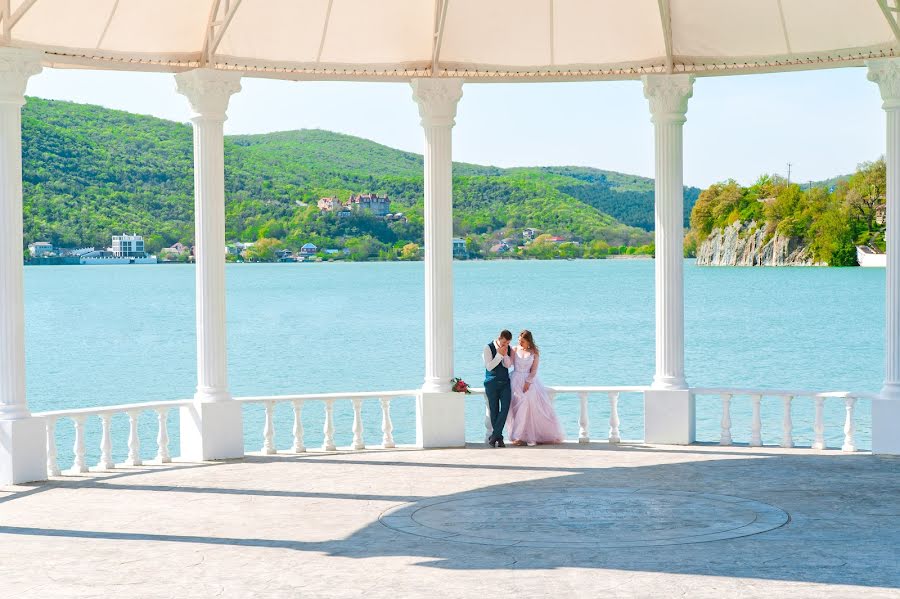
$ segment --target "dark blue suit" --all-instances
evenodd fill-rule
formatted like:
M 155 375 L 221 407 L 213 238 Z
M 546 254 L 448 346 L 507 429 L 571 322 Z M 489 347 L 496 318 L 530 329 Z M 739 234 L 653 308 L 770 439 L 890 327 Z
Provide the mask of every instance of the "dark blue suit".
M 509 371 L 501 362 L 491 370 L 486 370 L 484 385 L 488 402 L 492 431 L 489 441 L 503 439 L 503 432 L 510 406 L 511 398 L 511 391 Z M 496 357 L 498 350 L 493 341 L 488 345 L 492 358 Z

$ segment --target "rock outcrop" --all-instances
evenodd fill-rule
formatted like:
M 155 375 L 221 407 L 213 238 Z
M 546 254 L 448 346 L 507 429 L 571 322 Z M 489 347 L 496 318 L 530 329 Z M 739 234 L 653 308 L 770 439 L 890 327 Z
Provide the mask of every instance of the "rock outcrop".
M 697 264 L 717 266 L 812 266 L 821 265 L 814 262 L 808 249 L 799 238 L 781 236 L 777 233 L 764 244 L 766 233 L 764 227 L 760 227 L 753 221 L 747 224 L 738 221 L 722 229 L 714 229 L 707 239 L 702 242 L 697 250 Z

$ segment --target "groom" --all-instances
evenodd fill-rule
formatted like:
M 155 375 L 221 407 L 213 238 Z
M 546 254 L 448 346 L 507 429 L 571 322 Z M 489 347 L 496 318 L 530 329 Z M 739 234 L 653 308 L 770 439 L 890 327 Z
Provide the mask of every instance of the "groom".
M 512 335 L 510 331 L 502 330 L 498 337 L 484 348 L 483 355 L 483 360 L 486 370 L 484 383 L 485 391 L 488 401 L 492 432 L 488 439 L 488 444 L 492 447 L 505 447 L 502 434 L 510 407 L 511 393 L 509 370 L 513 363 L 509 354 Z

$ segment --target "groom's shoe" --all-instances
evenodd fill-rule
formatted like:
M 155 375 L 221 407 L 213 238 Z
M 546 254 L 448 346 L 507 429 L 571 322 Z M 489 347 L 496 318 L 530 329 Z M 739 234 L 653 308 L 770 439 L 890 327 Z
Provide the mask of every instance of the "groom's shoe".
M 489 437 L 487 444 L 493 448 L 497 447 L 497 439 L 493 437 Z
M 502 437 L 496 440 L 496 447 L 503 448 L 505 448 L 506 447 Z

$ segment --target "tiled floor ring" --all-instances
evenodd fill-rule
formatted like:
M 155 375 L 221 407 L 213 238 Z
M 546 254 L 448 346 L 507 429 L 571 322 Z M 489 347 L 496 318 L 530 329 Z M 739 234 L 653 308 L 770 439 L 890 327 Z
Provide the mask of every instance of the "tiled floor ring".
M 435 498 L 398 506 L 383 513 L 379 520 L 388 527 L 406 533 L 446 541 L 504 546 L 601 548 L 654 546 L 696 543 L 749 536 L 777 528 L 789 521 L 789 515 L 777 507 L 749 499 L 707 493 L 625 488 L 561 488 L 482 491 Z

